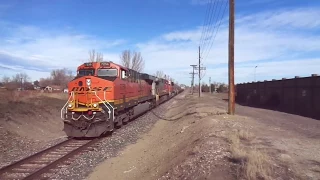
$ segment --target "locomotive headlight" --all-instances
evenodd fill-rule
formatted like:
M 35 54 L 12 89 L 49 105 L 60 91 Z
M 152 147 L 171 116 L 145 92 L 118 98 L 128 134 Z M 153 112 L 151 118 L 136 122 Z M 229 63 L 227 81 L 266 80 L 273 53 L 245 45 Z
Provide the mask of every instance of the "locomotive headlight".
M 67 107 L 72 108 L 72 104 L 71 103 L 67 105 L 69 106 Z
M 88 87 L 89 86 L 91 85 L 91 79 L 86 79 L 86 83 Z
M 98 106 L 95 102 L 93 105 L 94 109 L 95 108 Z

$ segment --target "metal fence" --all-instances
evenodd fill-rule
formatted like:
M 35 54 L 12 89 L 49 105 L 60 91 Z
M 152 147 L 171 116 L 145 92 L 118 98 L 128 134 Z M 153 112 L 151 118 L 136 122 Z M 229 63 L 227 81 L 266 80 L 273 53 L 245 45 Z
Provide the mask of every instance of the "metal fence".
M 320 119 L 320 76 L 314 74 L 309 77 L 296 77 L 291 79 L 287 79 L 267 81 L 262 82 L 242 83 L 236 85 L 236 102 L 240 104 L 277 110 L 285 112 L 313 118 Z

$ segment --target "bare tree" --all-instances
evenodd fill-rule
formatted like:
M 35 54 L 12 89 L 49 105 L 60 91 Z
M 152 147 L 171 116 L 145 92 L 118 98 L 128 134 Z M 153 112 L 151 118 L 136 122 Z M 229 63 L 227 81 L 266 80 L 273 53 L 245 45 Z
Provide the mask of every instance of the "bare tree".
M 17 83 L 25 82 L 29 82 L 30 81 L 30 77 L 25 73 L 20 73 L 16 74 L 16 75 L 12 77 L 11 81 Z
M 40 82 L 37 80 L 32 83 L 36 86 L 40 86 Z
M 51 79 L 50 77 L 52 85 L 64 86 L 68 85 L 66 84 L 73 79 L 72 71 L 65 68 L 61 69 L 57 69 L 52 71 L 51 74 Z M 48 83 L 48 80 L 47 81 Z
M 95 60 L 95 55 L 96 57 L 95 53 L 96 54 L 94 49 L 93 49 L 89 51 L 89 60 L 90 62 L 94 62 Z
M 39 84 L 41 87 L 45 87 L 51 85 L 52 85 L 52 81 L 51 77 L 47 78 L 41 78 L 40 77 Z
M 125 67 L 130 68 L 131 66 L 130 67 L 131 63 L 131 51 L 129 50 L 124 50 L 120 55 L 121 64 Z
M 93 49 L 89 51 L 89 62 L 102 62 L 103 60 L 103 54 L 99 52 L 97 52 Z
M 169 75 L 167 75 L 165 74 L 163 78 L 164 79 L 169 81 L 170 79 Z
M 164 76 L 164 75 L 163 71 L 156 71 L 155 76 L 159 78 L 163 78 Z
M 3 83 L 5 86 L 7 88 L 11 90 L 12 90 L 16 89 L 20 87 L 24 87 L 24 84 L 28 84 L 30 80 L 30 77 L 25 73 L 19 73 L 13 76 L 11 77 L 13 78 L 6 77 L 6 76 L 2 78 Z
M 124 50 L 120 55 L 121 64 L 125 67 L 132 69 L 138 72 L 142 72 L 144 68 L 144 61 L 143 57 L 142 57 L 140 52 L 133 52 L 132 54 L 130 50 Z
M 143 70 L 144 66 L 144 61 L 142 57 L 140 52 L 134 52 L 134 55 L 132 59 L 132 69 L 138 72 L 141 72 Z
M 98 52 L 96 56 L 96 62 L 102 62 L 103 60 L 103 54 Z
M 10 82 L 11 81 L 10 77 L 4 76 L 3 75 L 2 81 L 1 79 L 2 83 L 6 84 Z

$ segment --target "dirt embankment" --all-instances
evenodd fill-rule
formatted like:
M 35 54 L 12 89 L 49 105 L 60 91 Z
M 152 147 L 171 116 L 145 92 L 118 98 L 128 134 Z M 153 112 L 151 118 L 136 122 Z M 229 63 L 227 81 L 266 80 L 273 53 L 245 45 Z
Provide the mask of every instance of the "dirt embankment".
M 4 91 L 6 92 L 0 92 L 0 155 L 0 159 L 3 160 L 0 165 L 11 162 L 12 160 L 16 160 L 24 156 L 27 152 L 31 153 L 35 148 L 44 146 L 59 138 L 65 136 L 62 130 L 63 124 L 60 118 L 60 110 L 66 101 L 66 94 L 52 94 L 26 91 L 14 92 Z
M 118 156 L 101 163 L 88 178 L 93 180 L 100 179 L 131 179 L 135 180 L 146 179 L 240 179 L 316 179 L 320 177 L 319 164 L 320 160 L 317 151 L 320 147 L 318 136 L 319 132 L 311 130 L 306 134 L 313 136 L 305 136 L 295 131 L 295 125 L 285 129 L 279 126 L 278 122 L 290 121 L 290 119 L 284 119 L 282 113 L 276 111 L 271 117 L 278 120 L 265 122 L 268 117 L 269 110 L 259 110 L 260 117 L 248 117 L 258 109 L 237 106 L 237 112 L 245 112 L 247 116 L 243 115 L 230 116 L 226 114 L 227 102 L 217 95 L 204 94 L 201 98 L 184 93 L 175 97 L 165 114 L 154 114 L 155 117 L 162 117 L 151 131 L 143 136 L 136 144 L 130 145 Z M 313 121 L 314 126 L 320 124 L 318 121 Z

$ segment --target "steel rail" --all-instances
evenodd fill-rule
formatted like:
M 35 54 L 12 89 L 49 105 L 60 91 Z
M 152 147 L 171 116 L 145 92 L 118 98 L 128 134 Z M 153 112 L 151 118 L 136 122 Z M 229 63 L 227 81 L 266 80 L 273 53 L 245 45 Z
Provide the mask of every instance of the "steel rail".
M 76 149 L 71 151 L 65 155 L 58 159 L 52 162 L 46 166 L 38 170 L 24 178 L 24 180 L 31 180 L 35 179 L 43 174 L 47 172 L 51 169 L 52 169 L 57 165 L 62 162 L 69 159 L 71 157 L 76 155 L 86 148 L 89 147 L 97 142 L 98 142 L 99 139 L 97 138 L 95 139 L 94 139 Z
M 68 139 L 55 145 L 38 152 L 29 156 L 19 160 L 13 163 L 3 167 L 0 170 L 0 178 L 2 174 L 9 172 L 14 168 L 23 164 L 25 164 L 25 162 L 29 161 L 46 153 L 51 151 L 52 150 L 57 148 L 58 147 L 66 144 L 73 140 L 72 138 Z
M 67 154 L 62 155 L 53 160 L 46 163 L 39 163 L 46 166 L 39 168 L 32 168 L 30 169 L 26 168 L 26 172 L 22 172 L 26 174 L 29 174 L 22 178 L 16 178 L 19 179 L 29 180 L 32 179 L 41 179 L 45 177 L 41 177 L 42 175 L 46 173 L 50 173 L 50 170 L 55 168 L 57 165 L 62 163 L 66 161 L 70 158 L 78 154 L 85 149 L 96 143 L 100 140 L 99 138 L 95 138 L 83 144 L 76 144 L 76 146 L 70 146 L 72 147 L 76 147 L 76 148 L 69 151 L 70 150 L 65 150 Z M 14 172 L 14 168 L 18 168 L 22 165 L 27 164 L 35 164 L 31 161 L 37 160 L 41 160 L 41 158 L 47 158 L 42 156 L 44 156 L 51 153 L 52 152 L 57 152 L 54 150 L 59 150 L 60 148 L 67 147 L 72 144 L 75 139 L 72 139 L 72 138 L 67 140 L 50 147 L 18 161 L 11 164 L 0 169 L 0 179 L 7 175 L 19 173 L 23 173 L 21 172 Z M 82 142 L 84 141 L 80 141 L 78 142 Z

